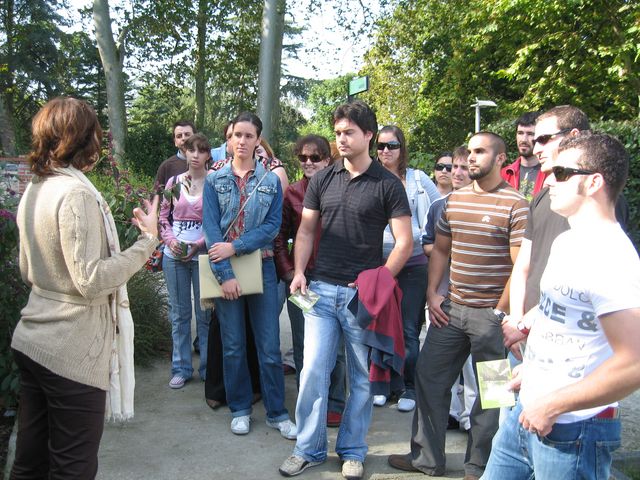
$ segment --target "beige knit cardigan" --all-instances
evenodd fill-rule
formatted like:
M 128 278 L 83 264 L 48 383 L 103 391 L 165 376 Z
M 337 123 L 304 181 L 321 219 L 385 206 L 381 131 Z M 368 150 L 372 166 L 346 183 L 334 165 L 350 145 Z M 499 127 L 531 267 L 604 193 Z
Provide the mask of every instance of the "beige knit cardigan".
M 60 376 L 107 391 L 109 387 L 109 365 L 114 330 L 109 297 L 137 271 L 141 268 L 157 244 L 157 239 L 142 235 L 136 243 L 125 251 L 110 256 L 102 213 L 99 209 L 94 193 L 74 176 L 62 173 L 48 177 L 34 177 L 23 196 L 18 209 L 17 221 L 20 232 L 20 267 L 22 278 L 33 289 L 13 335 L 12 347 Z

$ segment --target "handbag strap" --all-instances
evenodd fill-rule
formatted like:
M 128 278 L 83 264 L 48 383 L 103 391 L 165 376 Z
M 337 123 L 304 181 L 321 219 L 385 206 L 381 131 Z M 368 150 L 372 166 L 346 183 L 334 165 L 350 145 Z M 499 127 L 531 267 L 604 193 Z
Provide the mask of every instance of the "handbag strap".
M 225 233 L 223 237 L 225 241 L 231 229 L 248 203 L 251 198 L 258 188 L 266 176 L 269 172 L 268 169 L 260 179 L 253 190 L 245 200 L 243 204 L 240 207 L 238 212 L 233 220 L 230 224 Z

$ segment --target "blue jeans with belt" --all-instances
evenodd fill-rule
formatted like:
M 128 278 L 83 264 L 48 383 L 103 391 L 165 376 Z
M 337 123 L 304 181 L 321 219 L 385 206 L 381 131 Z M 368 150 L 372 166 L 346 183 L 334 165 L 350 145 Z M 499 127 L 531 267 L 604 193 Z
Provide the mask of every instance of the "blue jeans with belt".
M 234 418 L 251 414 L 253 396 L 246 352 L 245 303 L 249 311 L 249 319 L 254 333 L 260 373 L 263 401 L 269 420 L 280 421 L 290 418 L 284 404 L 284 376 L 280 354 L 279 305 L 277 295 L 277 282 L 273 258 L 265 258 L 262 262 L 263 284 L 263 293 L 243 296 L 236 300 L 215 299 L 215 306 L 220 324 L 223 349 L 223 371 L 227 402 Z
M 324 461 L 327 456 L 327 408 L 330 377 L 335 364 L 341 337 L 344 338 L 347 361 L 347 372 L 350 390 L 336 442 L 336 452 L 342 460 L 355 460 L 364 462 L 368 449 L 366 438 L 370 423 L 372 411 L 372 400 L 368 375 L 368 356 L 369 348 L 362 343 L 363 330 L 358 325 L 356 319 L 347 306 L 356 293 L 356 289 L 313 280 L 308 287 L 320 296 L 310 313 L 305 313 L 304 360 L 296 409 L 298 433 L 294 454 L 302 457 L 309 461 Z
M 344 344 L 341 338 L 339 345 L 337 357 L 335 366 L 331 374 L 331 381 L 328 395 L 328 411 L 342 414 L 345 406 L 346 390 L 346 366 Z M 304 315 L 301 309 L 291 301 L 286 300 L 288 313 L 290 320 L 292 332 L 292 338 L 294 354 L 294 360 L 296 371 L 296 381 L 299 390 L 301 373 L 303 369 L 304 351 L 304 339 L 305 333 L 304 326 L 305 320 Z M 290 282 L 286 282 L 286 292 L 289 292 Z
M 555 423 L 549 435 L 541 437 L 524 429 L 518 421 L 522 408 L 519 402 L 509 413 L 494 439 L 490 458 L 482 478 L 486 480 L 527 480 L 535 477 L 536 480 L 550 480 L 561 479 L 565 480 L 580 479 L 609 480 L 612 452 L 621 445 L 621 424 L 619 418 L 601 418 L 593 417 L 586 420 L 565 424 Z

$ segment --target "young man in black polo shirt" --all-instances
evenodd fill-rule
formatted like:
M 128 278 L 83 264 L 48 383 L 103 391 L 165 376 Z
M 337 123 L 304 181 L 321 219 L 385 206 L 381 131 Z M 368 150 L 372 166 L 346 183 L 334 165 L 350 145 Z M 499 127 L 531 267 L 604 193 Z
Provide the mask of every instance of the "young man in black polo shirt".
M 326 417 L 328 389 L 340 336 L 344 336 L 349 370 L 350 391 L 336 444 L 336 451 L 343 462 L 342 475 L 348 479 L 357 479 L 363 476 L 363 464 L 367 451 L 366 437 L 371 419 L 372 402 L 368 377 L 368 349 L 362 342 L 362 331 L 347 306 L 356 293 L 353 283 L 361 271 L 383 266 L 382 251 L 383 230 L 390 224 L 397 242 L 385 265 L 395 277 L 411 254 L 413 243 L 410 222 L 410 207 L 401 181 L 369 156 L 370 144 L 378 129 L 374 112 L 364 102 L 356 101 L 338 107 L 333 116 L 337 147 L 343 157 L 311 178 L 305 197 L 301 223 L 295 242 L 295 274 L 291 284 L 291 292 L 308 290 L 304 272 L 312 251 L 316 228 L 322 225 L 316 265 L 309 275 L 311 282 L 308 288 L 321 297 L 309 313 L 305 313 L 305 366 L 302 371 L 296 413 L 299 429 L 294 453 L 280 466 L 280 473 L 287 477 L 297 475 L 309 467 L 323 462 L 327 456 Z

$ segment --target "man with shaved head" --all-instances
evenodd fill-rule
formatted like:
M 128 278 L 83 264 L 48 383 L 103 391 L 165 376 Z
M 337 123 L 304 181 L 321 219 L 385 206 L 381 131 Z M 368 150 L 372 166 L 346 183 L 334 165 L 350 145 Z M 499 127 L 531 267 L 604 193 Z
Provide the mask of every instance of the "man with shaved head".
M 501 322 L 508 305 L 507 283 L 527 223 L 528 203 L 524 197 L 501 178 L 500 171 L 506 157 L 505 141 L 492 132 L 479 132 L 469 139 L 468 170 L 473 183 L 450 194 L 445 210 L 437 225 L 435 241 L 429 263 L 427 299 L 431 324 L 416 369 L 417 408 L 413 420 L 411 452 L 405 455 L 392 455 L 387 459 L 392 467 L 407 471 L 419 471 L 432 476 L 442 476 L 445 472 L 445 440 L 452 386 L 470 352 L 474 362 L 502 359 L 505 355 L 501 331 Z M 498 409 L 483 410 L 477 397 L 471 412 L 471 427 L 465 459 L 465 480 L 479 479 L 489 458 L 492 438 L 498 427 Z M 438 287 L 449 266 L 449 258 L 451 262 L 449 288 L 446 297 L 438 294 Z

